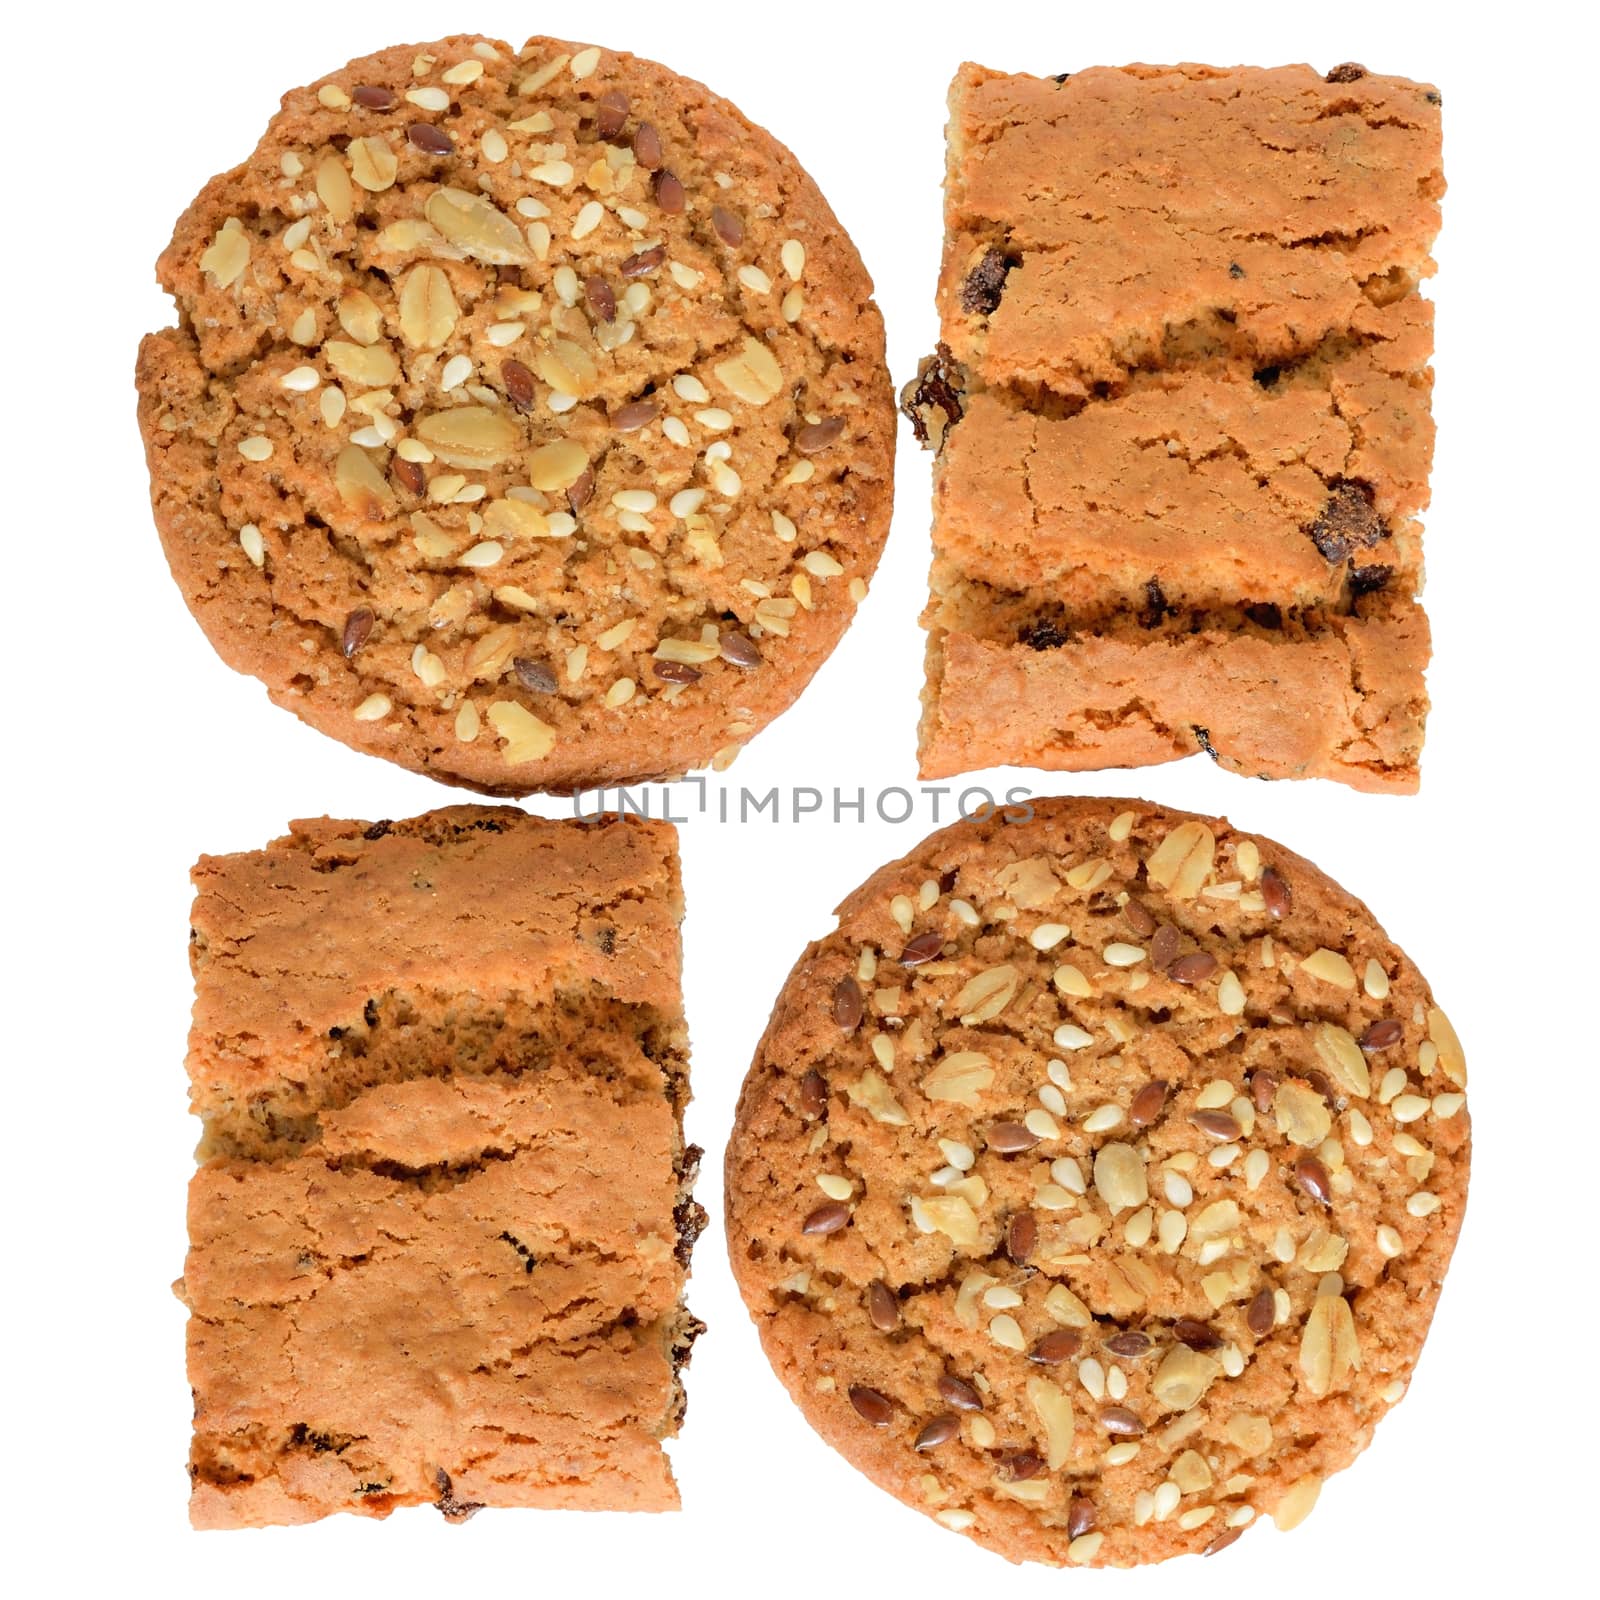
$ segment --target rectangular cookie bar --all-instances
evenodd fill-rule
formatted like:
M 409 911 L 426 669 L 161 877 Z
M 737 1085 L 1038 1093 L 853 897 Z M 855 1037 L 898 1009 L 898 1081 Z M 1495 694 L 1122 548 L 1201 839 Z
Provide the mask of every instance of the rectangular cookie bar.
M 1005 75 L 965 65 L 951 89 L 940 344 L 904 397 L 919 435 L 938 450 L 920 769 L 932 779 L 998 763 L 1073 770 L 1163 762 L 1202 750 L 1243 774 L 1330 777 L 1364 790 L 1414 790 L 1426 708 L 1421 529 L 1431 455 L 1432 305 L 1420 295 L 1442 191 L 1437 93 L 1348 64 L 1323 77 L 1308 69 L 1098 68 L 1058 80 Z
M 198 862 L 191 948 L 196 995 L 188 1061 L 192 1104 L 205 1126 L 189 1202 L 190 1249 L 180 1290 L 190 1309 L 187 1362 L 195 1400 L 191 1520 L 204 1529 L 305 1522 L 342 1510 L 381 1517 L 398 1505 L 431 1503 L 456 1520 L 482 1505 L 657 1510 L 678 1505 L 662 1440 L 676 1433 L 684 1402 L 678 1372 L 700 1327 L 682 1305 L 689 1249 L 705 1218 L 688 1194 L 700 1152 L 682 1142 L 688 1052 L 680 998 L 681 887 L 673 828 L 636 819 L 554 823 L 499 807 L 458 806 L 399 823 L 304 821 L 267 849 Z

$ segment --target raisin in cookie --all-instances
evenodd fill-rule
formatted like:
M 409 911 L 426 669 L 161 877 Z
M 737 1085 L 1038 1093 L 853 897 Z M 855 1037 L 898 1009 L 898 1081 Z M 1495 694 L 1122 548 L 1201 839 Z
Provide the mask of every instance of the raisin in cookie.
M 137 379 L 156 519 L 176 579 L 218 653 L 304 720 L 352 746 L 466 787 L 512 794 L 663 776 L 730 759 L 751 735 L 790 704 L 837 641 L 863 594 L 886 534 L 892 491 L 893 404 L 869 277 L 831 210 L 788 151 L 703 86 L 630 55 L 536 37 L 519 52 L 481 38 L 376 53 L 289 95 L 246 163 L 211 181 L 182 219 L 157 271 L 178 305 L 179 325 L 143 341 Z
M 1462 1218 L 1470 1154 L 1461 1045 L 1421 976 L 1360 903 L 1299 856 L 1228 825 L 1136 802 L 1060 799 L 1037 802 L 1030 818 L 961 823 L 936 834 L 845 900 L 836 931 L 807 949 L 783 991 L 744 1087 L 727 1162 L 728 1232 L 735 1272 L 770 1359 L 813 1427 L 896 1497 L 1015 1560 L 1125 1566 L 1226 1547 L 1265 1512 L 1285 1528 L 1306 1516 L 1326 1475 L 1349 1464 L 1411 1380 Z

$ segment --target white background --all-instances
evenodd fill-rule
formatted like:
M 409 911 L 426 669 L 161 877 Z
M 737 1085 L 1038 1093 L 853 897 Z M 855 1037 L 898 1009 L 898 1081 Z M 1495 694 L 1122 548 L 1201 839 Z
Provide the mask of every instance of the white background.
M 1457 5 L 869 4 L 566 6 L 278 0 L 262 6 L 29 7 L 12 21 L 1 113 L 6 125 L 5 656 L 10 695 L 8 1226 L 7 1547 L 26 1594 L 95 1594 L 114 1583 L 260 1597 L 310 1587 L 376 1594 L 844 1592 L 1176 1595 L 1413 1593 L 1440 1579 L 1537 1582 L 1571 1593 L 1594 1511 L 1595 819 L 1588 770 L 1594 680 L 1593 257 L 1592 43 L 1550 8 L 1525 3 L 1476 27 Z M 214 658 L 168 577 L 149 515 L 131 382 L 137 337 L 170 319 L 151 267 L 177 216 L 208 176 L 247 155 L 284 90 L 378 47 L 469 29 L 508 38 L 593 31 L 595 41 L 654 57 L 708 82 L 795 149 L 854 236 L 877 283 L 897 382 L 933 340 L 944 90 L 960 58 L 1043 73 L 1135 60 L 1362 62 L 1442 87 L 1449 189 L 1437 253 L 1439 450 L 1428 532 L 1434 707 L 1419 798 L 1364 797 L 1325 783 L 1246 783 L 1196 759 L 1132 774 L 1013 775 L 1039 792 L 1131 793 L 1218 813 L 1307 853 L 1368 903 L 1429 976 L 1468 1048 L 1477 1157 L 1466 1231 L 1413 1392 L 1295 1534 L 1255 1530 L 1223 1557 L 1112 1576 L 1015 1569 L 874 1490 L 814 1437 L 766 1368 L 728 1272 L 719 1221 L 700 1244 L 691 1298 L 712 1329 L 695 1351 L 686 1433 L 673 1449 L 686 1510 L 665 1518 L 490 1511 L 455 1529 L 429 1509 L 259 1533 L 195 1535 L 186 1526 L 184 1312 L 167 1287 L 183 1266 L 183 1196 L 196 1130 L 185 1109 L 187 869 L 197 854 L 258 847 L 297 815 L 402 816 L 465 797 L 346 749 L 301 725 Z M 739 1081 L 783 974 L 849 888 L 932 827 L 927 801 L 909 825 L 686 825 L 688 1001 L 695 1046 L 692 1133 L 709 1151 L 701 1198 L 720 1215 L 719 1158 Z M 904 438 L 888 557 L 854 628 L 799 705 L 756 741 L 723 782 L 752 787 L 911 784 L 927 540 L 928 463 Z

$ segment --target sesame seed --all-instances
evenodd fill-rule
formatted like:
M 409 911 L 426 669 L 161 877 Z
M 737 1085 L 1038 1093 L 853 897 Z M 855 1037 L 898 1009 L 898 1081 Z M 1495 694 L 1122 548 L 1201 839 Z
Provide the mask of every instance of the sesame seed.
M 993 1342 L 1005 1349 L 1021 1352 L 1027 1347 L 1019 1323 L 1009 1315 L 1003 1314 L 992 1318 L 988 1326 L 988 1333 Z

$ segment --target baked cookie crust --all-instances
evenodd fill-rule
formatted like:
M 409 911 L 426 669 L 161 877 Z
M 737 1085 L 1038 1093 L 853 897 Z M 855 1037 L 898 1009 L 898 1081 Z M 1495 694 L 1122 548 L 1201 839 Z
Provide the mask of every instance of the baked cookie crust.
M 727 1225 L 732 1266 L 771 1363 L 809 1422 L 856 1467 L 905 1503 L 1013 1560 L 1120 1567 L 1226 1548 L 1264 1514 L 1290 1528 L 1309 1512 L 1324 1479 L 1353 1461 L 1410 1383 L 1464 1213 L 1470 1153 L 1462 1047 L 1425 981 L 1358 900 L 1283 846 L 1220 822 L 1135 801 L 1044 799 L 1027 818 L 963 822 L 934 835 L 845 899 L 836 931 L 807 948 L 783 989 L 743 1089 L 727 1157 Z
M 188 1062 L 192 1104 L 205 1126 L 189 1198 L 190 1249 L 179 1293 L 189 1307 L 188 1368 L 195 1399 L 191 1519 L 201 1529 L 307 1522 L 342 1510 L 382 1518 L 398 1506 L 430 1503 L 454 1521 L 485 1505 L 665 1511 L 679 1502 L 661 1440 L 676 1434 L 684 1404 L 679 1372 L 701 1327 L 682 1304 L 690 1249 L 705 1218 L 689 1194 L 700 1152 L 682 1141 L 688 1050 L 679 996 L 681 890 L 672 828 L 613 817 L 594 824 L 547 822 L 508 808 L 456 807 L 398 823 L 308 821 L 263 850 L 198 862 L 191 952 L 197 990 Z
M 1096 67 L 1056 81 L 963 66 L 951 90 L 944 255 L 938 292 L 942 344 L 904 394 L 919 435 L 938 448 L 921 762 L 926 778 L 1004 763 L 1073 770 L 1158 763 L 1202 751 L 1243 775 L 1331 778 L 1365 790 L 1414 790 L 1427 706 L 1420 522 L 1431 459 L 1432 305 L 1420 296 L 1442 195 L 1438 93 L 1350 65 L 1321 76 L 1308 68 Z
M 180 322 L 142 342 L 136 380 L 157 525 L 176 580 L 218 654 L 304 720 L 345 743 L 448 782 L 505 795 L 658 778 L 730 760 L 745 741 L 792 702 L 837 642 L 865 591 L 888 528 L 895 424 L 880 320 L 860 257 L 812 181 L 783 146 L 702 85 L 629 54 L 538 37 L 522 47 L 457 36 L 373 54 L 288 95 L 253 155 L 200 192 L 157 265 Z

